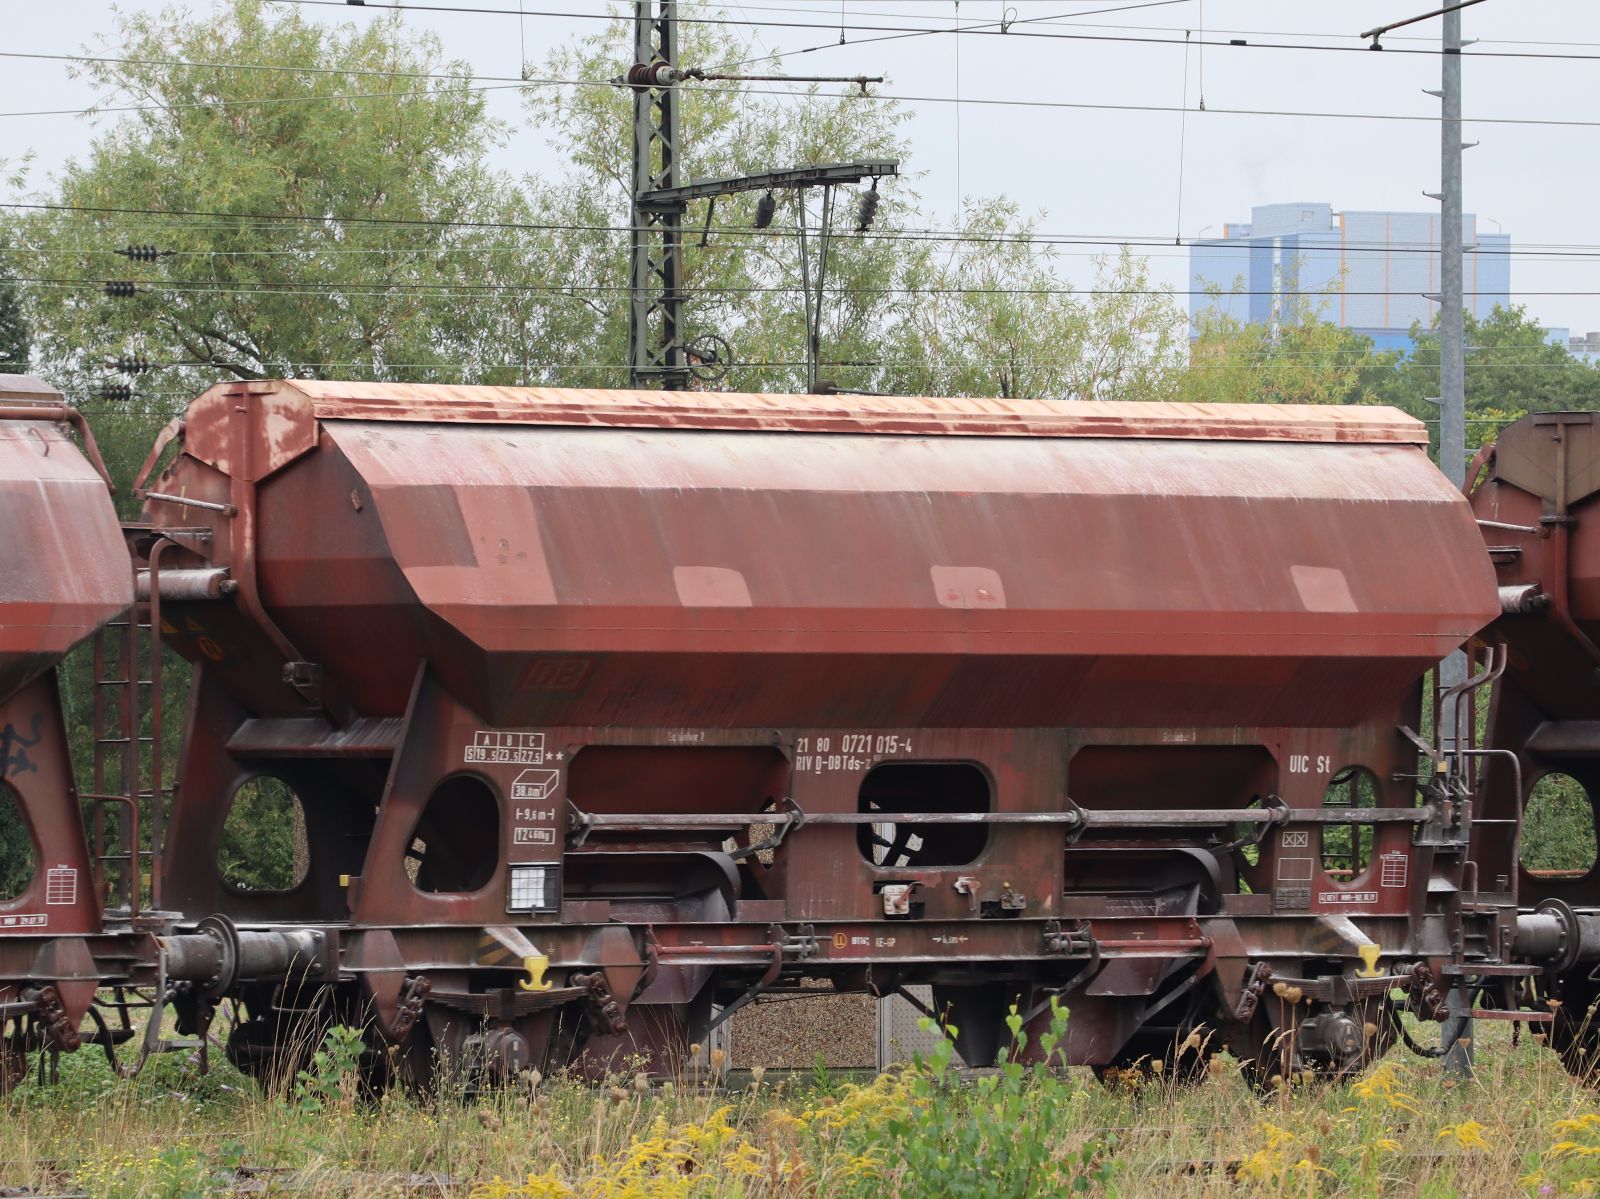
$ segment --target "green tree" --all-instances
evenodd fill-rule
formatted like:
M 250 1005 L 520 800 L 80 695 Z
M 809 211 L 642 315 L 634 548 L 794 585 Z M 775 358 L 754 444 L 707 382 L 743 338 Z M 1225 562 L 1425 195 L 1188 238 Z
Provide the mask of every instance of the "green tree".
M 865 236 L 855 233 L 857 188 L 837 191 L 822 333 L 822 375 L 843 387 L 901 393 L 1157 399 L 1168 388 L 1182 322 L 1169 297 L 1151 285 L 1143 261 L 1125 256 L 1101 265 L 1101 284 L 1115 294 L 1072 295 L 1055 271 L 1053 258 L 1031 240 L 1036 223 L 1003 198 L 971 203 L 957 240 L 924 233 L 932 218 L 919 208 L 903 126 L 907 114 L 894 101 L 857 93 L 826 95 L 814 88 L 803 102 L 769 96 L 759 85 L 686 85 L 681 92 L 681 149 L 685 179 L 726 177 L 800 164 L 879 158 L 900 159 L 901 176 L 882 185 L 876 222 Z M 803 387 L 805 341 L 796 194 L 779 192 L 772 226 L 754 230 L 755 194 L 719 201 L 705 247 L 691 234 L 685 248 L 688 338 L 715 331 L 732 341 L 736 366 L 723 385 L 736 389 L 793 391 Z M 586 228 L 563 243 L 564 278 L 574 285 L 627 278 L 632 94 L 617 87 L 531 90 L 527 110 L 571 164 L 565 177 L 535 184 L 533 203 L 541 221 Z M 587 385 L 618 386 L 625 381 L 627 310 L 621 296 L 553 309 L 540 367 L 546 378 L 567 380 L 576 362 Z M 537 73 L 550 78 L 609 79 L 632 57 L 631 24 L 620 21 L 550 56 Z M 713 68 L 760 58 L 762 72 L 781 69 L 721 25 L 691 23 L 681 28 L 680 66 Z M 686 225 L 706 220 L 701 204 L 693 206 Z M 812 195 L 809 221 L 820 221 L 820 201 Z
M 1493 440 L 1501 427 L 1532 411 L 1600 409 L 1600 370 L 1573 356 L 1565 345 L 1548 342 L 1548 332 L 1519 305 L 1506 308 L 1497 305 L 1483 321 L 1467 314 L 1464 321 L 1465 359 L 1464 380 L 1469 446 Z M 1438 419 L 1436 400 L 1440 389 L 1440 346 L 1437 325 L 1427 329 L 1416 323 L 1411 332 L 1416 346 L 1379 390 L 1382 399 L 1433 423 Z
M 1588 872 L 1596 862 L 1596 811 L 1582 783 L 1568 775 L 1552 773 L 1541 777 L 1532 788 L 1525 808 L 1519 846 L 1519 861 L 1528 870 L 1581 875 Z
M 1037 221 L 1022 217 L 1014 204 L 1001 199 L 969 213 L 960 233 L 970 241 L 945 256 L 918 263 L 917 272 L 926 283 L 926 293 L 904 313 L 887 339 L 891 357 L 879 378 L 884 390 L 932 395 L 987 395 L 1065 399 L 1167 399 L 1176 381 L 1185 319 L 1168 294 L 1151 283 L 1147 262 L 1128 253 L 1098 260 L 1096 288 L 1080 297 L 1062 285 L 1049 249 L 1031 243 Z
M 685 237 L 684 268 L 688 284 L 687 337 L 717 332 L 731 341 L 738 365 L 725 384 L 743 390 L 793 391 L 803 386 L 805 329 L 801 297 L 797 193 L 778 192 L 776 216 L 768 230 L 754 230 L 755 193 L 719 200 L 705 247 L 693 233 Z M 906 116 L 895 102 L 858 94 L 825 97 L 815 87 L 804 102 L 788 101 L 739 84 L 692 84 L 680 88 L 681 169 L 684 180 L 733 176 L 810 163 L 910 156 L 900 129 Z M 618 285 L 627 281 L 632 170 L 632 92 L 617 87 L 533 88 L 525 100 L 530 119 L 570 164 L 562 177 L 532 182 L 533 204 L 541 222 L 574 227 L 563 242 L 558 278 L 580 296 L 596 283 Z M 905 304 L 895 289 L 927 249 L 920 243 L 849 235 L 855 191 L 837 190 L 824 316 L 823 371 L 844 386 L 862 386 L 881 354 L 881 333 Z M 626 294 L 614 292 L 550 309 L 550 341 L 535 352 L 537 368 L 548 379 L 590 386 L 626 386 L 628 306 Z M 619 21 L 551 53 L 537 75 L 563 79 L 606 79 L 633 60 L 631 22 Z M 752 57 L 752 46 L 715 24 L 684 24 L 680 29 L 680 64 L 711 68 Z M 876 230 L 916 221 L 915 197 L 904 179 L 883 186 Z M 705 221 L 704 202 L 692 206 L 686 225 Z M 820 219 L 820 200 L 811 196 L 809 218 L 813 230 Z
M 241 784 L 231 798 L 218 849 L 217 867 L 225 882 L 243 891 L 290 891 L 305 878 L 307 864 L 304 815 L 298 797 L 281 779 L 260 775 Z
M 6 781 L 0 780 L 0 901 L 16 899 L 31 881 L 36 868 L 35 856 L 27 827 L 23 820 L 19 798 L 13 788 Z
M 488 166 L 488 153 L 507 131 L 486 115 L 484 98 L 432 37 L 408 34 L 397 13 L 366 25 L 329 27 L 256 0 L 227 0 L 209 20 L 171 11 L 118 17 L 113 59 L 84 64 L 104 103 L 137 107 L 96 139 L 86 160 L 69 165 L 45 200 L 61 207 L 16 220 L 12 232 L 19 273 L 41 279 L 136 279 L 140 290 L 133 298 L 109 299 L 98 286 L 38 286 L 30 297 L 40 356 L 60 383 L 83 392 L 100 377 L 106 355 L 129 354 L 180 367 L 163 372 L 159 389 L 182 397 L 221 377 L 313 376 L 506 380 L 523 338 L 536 335 L 512 286 L 536 281 L 549 238 L 528 228 L 525 195 L 513 179 Z M 156 263 L 130 263 L 115 254 L 128 245 L 153 245 L 164 255 Z
M 1279 321 L 1272 324 L 1245 323 L 1225 313 L 1219 303 L 1201 312 L 1190 351 L 1190 361 L 1177 390 L 1181 399 L 1191 402 L 1356 404 L 1376 402 L 1399 357 L 1398 353 L 1376 351 L 1370 338 L 1321 319 L 1320 309 L 1311 296 L 1294 296 Z M 1219 301 L 1223 294 L 1219 289 L 1212 298 Z
M 30 334 L 23 311 L 21 296 L 13 274 L 0 261 L 0 373 L 20 373 L 28 371 L 30 357 Z M 4 245 L 0 242 L 0 253 L 4 253 Z
M 408 34 L 398 16 L 332 29 L 258 0 L 224 0 L 209 19 L 171 13 L 120 17 L 109 60 L 83 66 L 107 105 L 133 106 L 42 199 L 63 207 L 14 221 L 15 261 L 33 279 L 138 279 L 139 295 L 112 300 L 95 284 L 33 287 L 30 310 L 52 378 L 77 395 L 94 390 L 107 356 L 132 355 L 175 366 L 137 389 L 164 411 L 216 378 L 292 375 L 603 385 L 625 381 L 631 93 L 622 87 L 529 85 L 528 113 L 570 165 L 558 178 L 515 181 L 489 167 L 488 152 L 508 131 L 485 115 L 483 97 L 433 39 Z M 1033 226 L 1001 201 L 967 224 L 987 239 L 959 246 L 904 233 L 926 223 L 908 176 L 886 184 L 873 233 L 855 236 L 852 192 L 838 192 L 824 325 L 825 373 L 844 386 L 1078 395 L 1156 395 L 1173 362 L 1173 309 L 1163 296 L 1072 297 L 1029 243 L 993 234 L 1027 234 Z M 722 201 L 706 245 L 686 239 L 690 337 L 713 331 L 733 339 L 740 368 L 727 386 L 794 390 L 804 378 L 797 195 L 781 192 L 772 229 L 753 230 L 754 195 Z M 900 107 L 876 96 L 813 94 L 793 101 L 741 85 L 699 84 L 682 88 L 684 174 L 692 179 L 849 158 L 909 157 Z M 566 80 L 606 80 L 632 55 L 627 22 L 552 52 L 542 74 Z M 712 67 L 751 58 L 752 46 L 710 23 L 684 26 L 682 62 Z M 1153 290 L 1136 259 L 1106 265 L 1114 291 Z M 151 244 L 165 253 L 157 263 L 126 263 L 116 249 Z M 148 421 L 117 438 L 146 443 Z

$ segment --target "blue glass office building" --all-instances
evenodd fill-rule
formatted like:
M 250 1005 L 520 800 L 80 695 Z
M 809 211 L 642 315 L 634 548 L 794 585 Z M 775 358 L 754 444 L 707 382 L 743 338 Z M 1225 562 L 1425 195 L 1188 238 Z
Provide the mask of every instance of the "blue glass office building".
M 1272 323 L 1291 318 L 1295 310 L 1287 293 L 1306 292 L 1323 319 L 1370 336 L 1379 349 L 1410 349 L 1413 321 L 1429 327 L 1439 307 L 1428 295 L 1439 292 L 1439 213 L 1433 212 L 1334 211 L 1328 203 L 1272 204 L 1253 208 L 1250 224 L 1224 224 L 1222 237 L 1198 239 L 1190 247 L 1190 327 L 1201 312 L 1215 306 L 1244 323 Z M 1464 285 L 1466 310 L 1483 319 L 1498 304 L 1509 305 L 1510 239 L 1506 234 L 1481 232 L 1476 216 L 1464 216 Z M 1224 294 L 1215 299 L 1205 294 L 1210 287 Z

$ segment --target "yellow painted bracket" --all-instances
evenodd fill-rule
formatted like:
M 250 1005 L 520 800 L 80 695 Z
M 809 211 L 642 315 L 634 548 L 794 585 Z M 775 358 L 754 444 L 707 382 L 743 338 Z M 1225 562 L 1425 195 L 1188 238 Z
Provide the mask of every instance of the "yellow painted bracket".
M 553 983 L 543 978 L 549 966 L 548 956 L 541 954 L 523 957 L 523 965 L 528 977 L 518 981 L 518 986 L 523 992 L 543 992 L 552 989 Z
M 1356 971 L 1357 977 L 1368 978 L 1379 977 L 1382 973 L 1377 964 L 1382 948 L 1376 943 L 1367 943 L 1356 946 L 1364 967 Z

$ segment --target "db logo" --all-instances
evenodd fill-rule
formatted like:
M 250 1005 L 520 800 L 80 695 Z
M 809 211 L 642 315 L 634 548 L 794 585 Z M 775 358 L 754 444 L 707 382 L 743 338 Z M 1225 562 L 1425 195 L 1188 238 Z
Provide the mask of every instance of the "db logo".
M 835 949 L 843 949 L 848 946 L 849 940 L 846 934 L 842 932 L 835 932 L 832 936 L 832 942 Z

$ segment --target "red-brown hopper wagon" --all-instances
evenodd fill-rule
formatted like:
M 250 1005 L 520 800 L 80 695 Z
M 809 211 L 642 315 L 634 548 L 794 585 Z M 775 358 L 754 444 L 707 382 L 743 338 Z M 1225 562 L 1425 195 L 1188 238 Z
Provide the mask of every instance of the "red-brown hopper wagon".
M 147 522 L 166 534 L 163 635 L 199 668 L 182 767 L 160 870 L 166 904 L 189 913 L 228 912 L 243 929 L 320 931 L 333 949 L 295 982 L 240 988 L 252 1016 L 231 1038 L 236 1061 L 281 1066 L 284 1016 L 318 1002 L 329 1017 L 370 1019 L 373 1057 L 478 1064 L 497 1074 L 576 1055 L 600 1064 L 631 1045 L 667 1058 L 732 1008 L 813 978 L 879 994 L 928 983 L 970 1063 L 993 1061 L 1011 1003 L 1041 1021 L 1053 996 L 1070 1008 L 1069 1057 L 1102 1068 L 1175 1051 L 1203 1026 L 1270 1075 L 1287 1062 L 1341 1073 L 1389 1043 L 1394 991 L 1431 1016 L 1464 955 L 1503 956 L 1512 929 L 1494 914 L 1462 930 L 1466 813 L 1419 762 L 1421 676 L 1499 612 L 1493 573 L 1467 503 L 1429 463 L 1422 424 L 1386 408 L 1272 407 L 579 391 L 296 381 L 219 385 L 169 431 L 166 467 L 144 482 Z M 217 863 L 229 805 L 266 787 L 302 829 L 302 859 L 280 889 L 242 891 Z

